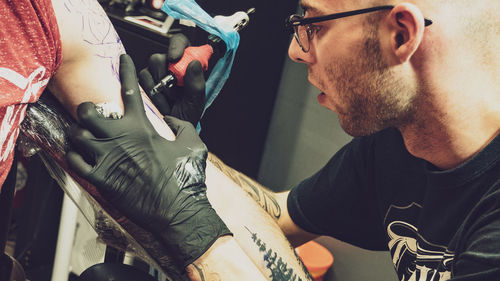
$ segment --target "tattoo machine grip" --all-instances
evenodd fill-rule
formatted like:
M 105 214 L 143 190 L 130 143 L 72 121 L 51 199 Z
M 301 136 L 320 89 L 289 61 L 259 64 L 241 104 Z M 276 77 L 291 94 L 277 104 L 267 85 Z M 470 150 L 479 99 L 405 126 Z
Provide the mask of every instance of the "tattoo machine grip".
M 186 48 L 182 57 L 178 62 L 169 64 L 168 70 L 174 75 L 177 81 L 177 85 L 183 86 L 183 79 L 186 72 L 187 67 L 192 61 L 196 60 L 200 61 L 201 64 L 204 71 L 208 70 L 208 63 L 210 58 L 213 53 L 213 48 L 208 44 L 203 45 L 195 47 L 190 47 Z

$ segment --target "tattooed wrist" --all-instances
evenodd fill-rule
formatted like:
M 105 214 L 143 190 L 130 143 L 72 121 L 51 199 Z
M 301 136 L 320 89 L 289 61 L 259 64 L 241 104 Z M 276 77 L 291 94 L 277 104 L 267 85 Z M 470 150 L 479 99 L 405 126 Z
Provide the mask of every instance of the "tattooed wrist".
M 208 160 L 217 168 L 243 189 L 247 194 L 251 197 L 269 214 L 275 219 L 279 219 L 281 216 L 281 209 L 277 201 L 271 193 L 265 190 L 265 188 L 254 180 L 235 170 L 231 168 L 226 165 L 218 158 L 214 154 L 209 153 Z

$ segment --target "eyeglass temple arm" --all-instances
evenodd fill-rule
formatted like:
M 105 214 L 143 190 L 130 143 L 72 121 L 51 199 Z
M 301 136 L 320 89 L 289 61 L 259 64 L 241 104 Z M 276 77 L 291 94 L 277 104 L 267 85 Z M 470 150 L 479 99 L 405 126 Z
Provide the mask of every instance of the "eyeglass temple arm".
M 357 10 L 346 12 L 338 13 L 330 15 L 315 17 L 305 18 L 298 20 L 295 22 L 288 22 L 289 25 L 304 25 L 312 23 L 317 22 L 336 19 L 346 17 L 377 11 L 382 10 L 387 10 L 395 8 L 393 5 L 386 5 L 384 6 L 380 6 L 369 8 Z M 432 25 L 433 21 L 424 17 L 424 25 L 427 26 Z

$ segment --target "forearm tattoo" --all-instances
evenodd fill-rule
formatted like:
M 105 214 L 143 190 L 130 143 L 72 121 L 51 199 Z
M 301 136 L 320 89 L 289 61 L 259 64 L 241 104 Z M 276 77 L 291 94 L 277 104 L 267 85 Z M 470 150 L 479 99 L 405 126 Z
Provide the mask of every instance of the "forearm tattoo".
M 190 279 L 192 280 L 207 281 L 219 281 L 221 280 L 220 275 L 214 272 L 211 272 L 206 264 L 198 262 L 194 262 L 187 267 L 186 270 Z
M 285 262 L 284 262 L 282 257 L 269 246 L 263 241 L 258 237 L 258 234 L 253 232 L 249 229 L 245 227 L 250 234 L 251 238 L 258 248 L 263 255 L 263 259 L 267 268 L 271 271 L 269 277 L 273 281 L 303 281 L 304 279 L 297 275 L 294 269 Z M 297 258 L 298 261 L 302 268 L 305 275 L 306 281 L 311 281 L 313 280 L 309 273 L 300 259 L 292 248 L 292 250 Z
M 276 219 L 279 219 L 281 215 L 281 209 L 277 201 L 272 194 L 266 191 L 264 187 L 252 179 L 239 172 L 238 172 L 224 164 L 221 160 L 214 155 L 209 152 L 208 160 L 217 168 L 221 171 L 243 189 L 248 194 L 268 213 Z
M 82 40 L 91 46 L 96 56 L 109 61 L 109 64 L 113 75 L 119 79 L 119 56 L 125 53 L 125 50 L 120 39 L 108 17 L 102 8 L 96 0 L 65 0 L 64 5 L 67 12 L 73 17 L 78 18 L 81 23 L 80 29 L 81 27 Z

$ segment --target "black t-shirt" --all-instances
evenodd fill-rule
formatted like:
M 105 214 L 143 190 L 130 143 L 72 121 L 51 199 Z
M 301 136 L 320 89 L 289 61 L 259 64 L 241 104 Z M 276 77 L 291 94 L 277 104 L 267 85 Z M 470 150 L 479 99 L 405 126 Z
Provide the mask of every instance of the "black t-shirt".
M 318 234 L 331 236 L 351 244 L 370 250 L 390 250 L 394 265 L 400 280 L 440 281 L 449 280 L 463 280 L 500 281 L 500 136 L 496 137 L 489 145 L 471 159 L 456 168 L 445 171 L 439 171 L 426 161 L 412 156 L 405 148 L 401 134 L 395 129 L 387 129 L 371 136 L 356 138 L 334 155 L 324 168 L 292 189 L 288 198 L 288 210 L 294 222 L 306 231 Z

